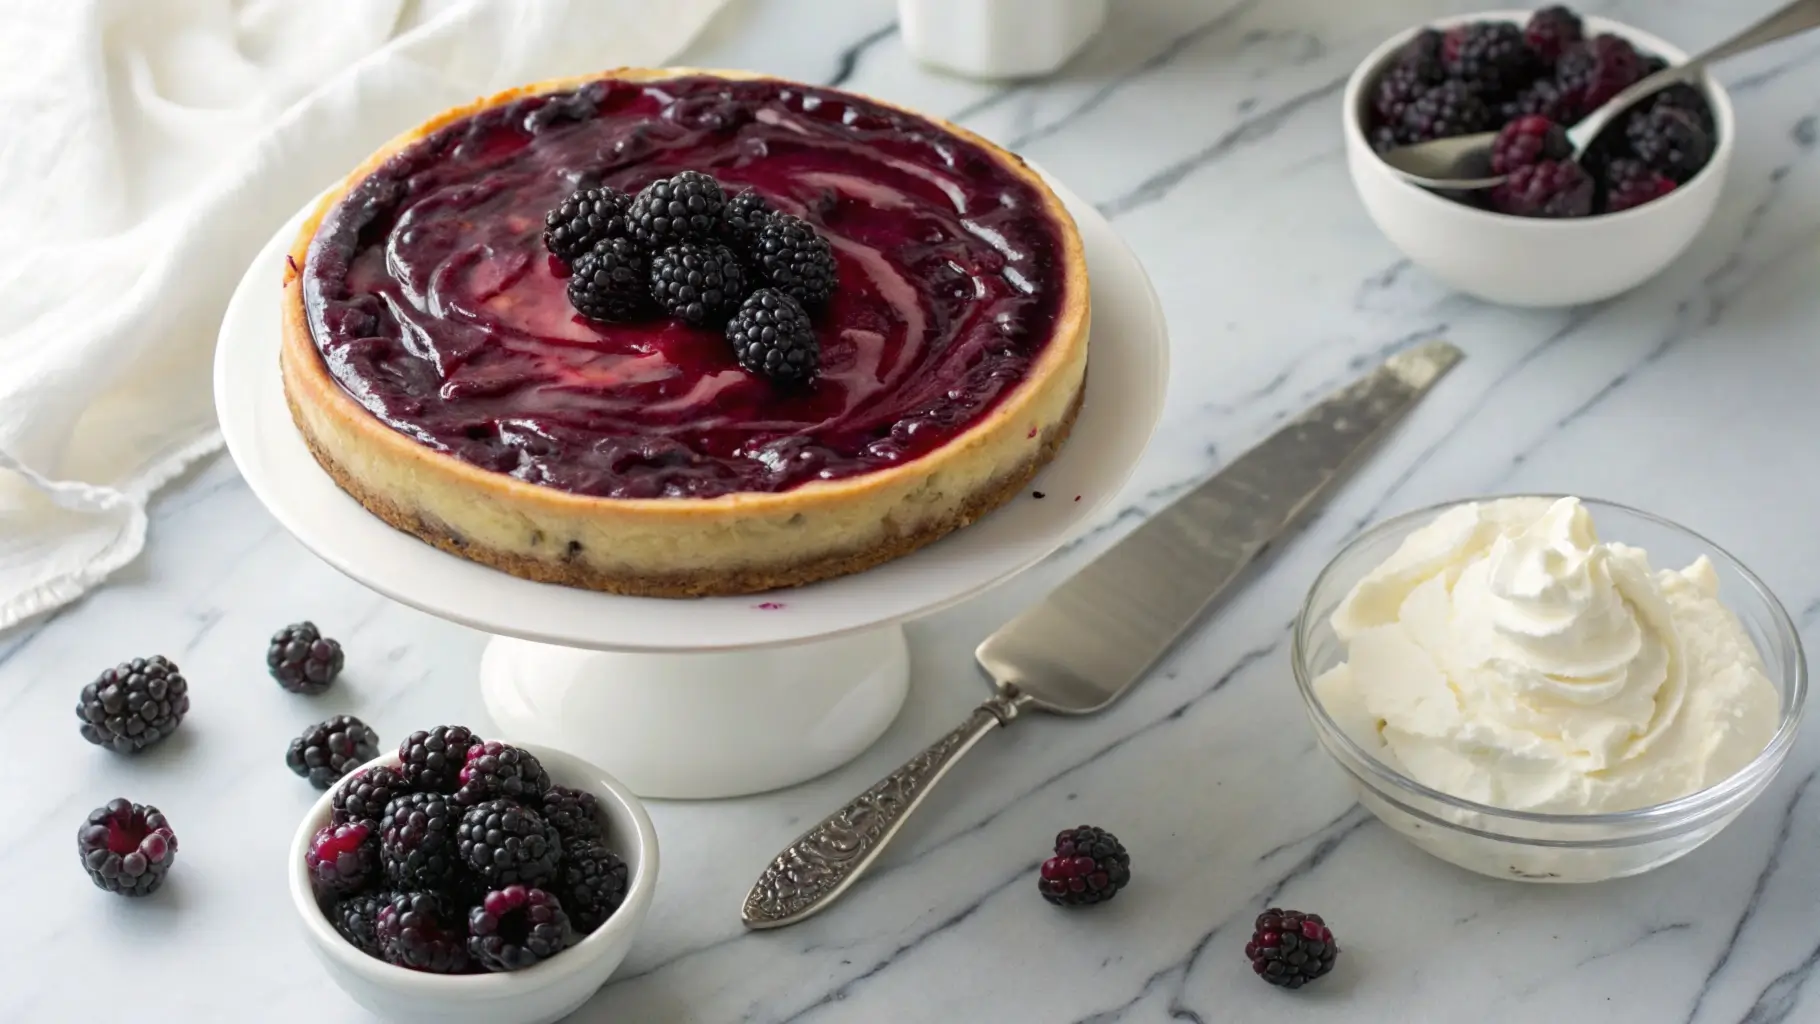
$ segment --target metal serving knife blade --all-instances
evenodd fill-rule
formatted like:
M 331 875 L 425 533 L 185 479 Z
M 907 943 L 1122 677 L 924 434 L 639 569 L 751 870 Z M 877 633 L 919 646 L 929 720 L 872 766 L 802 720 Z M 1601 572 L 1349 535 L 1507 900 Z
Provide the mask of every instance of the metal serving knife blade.
M 996 683 L 995 692 L 967 721 L 804 834 L 773 859 L 745 899 L 741 917 L 750 929 L 774 928 L 801 921 L 827 907 L 862 875 L 945 773 L 986 734 L 1031 709 L 1070 715 L 1090 714 L 1109 706 L 1145 674 L 1268 549 L 1302 522 L 1462 354 L 1451 344 L 1436 341 L 1396 354 L 1363 379 L 1330 396 L 1131 532 L 1038 603 L 986 638 L 975 658 Z

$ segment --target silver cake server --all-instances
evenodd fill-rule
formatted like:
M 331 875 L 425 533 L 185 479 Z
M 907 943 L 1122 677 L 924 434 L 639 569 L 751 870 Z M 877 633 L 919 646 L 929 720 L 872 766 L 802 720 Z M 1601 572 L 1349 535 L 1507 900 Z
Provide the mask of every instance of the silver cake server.
M 1103 710 L 1137 682 L 1249 567 L 1312 512 L 1388 430 L 1461 358 L 1461 351 L 1446 342 L 1432 342 L 1393 356 L 1368 376 L 1330 396 L 1127 535 L 1041 601 L 985 639 L 975 658 L 996 683 L 995 693 L 954 730 L 807 832 L 774 858 L 745 899 L 741 917 L 749 928 L 774 928 L 801 921 L 830 905 L 863 874 L 946 772 L 986 734 L 1031 710 L 1079 716 Z

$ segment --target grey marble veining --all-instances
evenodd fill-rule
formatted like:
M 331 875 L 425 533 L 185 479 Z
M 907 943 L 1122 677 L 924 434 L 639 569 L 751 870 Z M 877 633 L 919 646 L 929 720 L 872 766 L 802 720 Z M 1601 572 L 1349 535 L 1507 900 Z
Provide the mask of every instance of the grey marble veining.
M 1019 150 L 1102 208 L 1146 261 L 1173 325 L 1174 373 L 1165 424 L 1116 511 L 1082 541 L 999 592 L 912 626 L 916 679 L 904 714 L 872 752 L 825 779 L 758 799 L 653 806 L 664 847 L 663 883 L 647 929 L 617 978 L 575 1019 L 587 1022 L 1047 1022 L 1541 1020 L 1706 1024 L 1819 1020 L 1820 750 L 1810 728 L 1775 786 L 1727 832 L 1685 860 L 1642 878 L 1589 887 L 1538 888 L 1476 878 L 1417 852 L 1356 808 L 1304 725 L 1288 669 L 1288 625 L 1311 577 L 1345 538 L 1384 515 L 1467 494 L 1525 490 L 1585 492 L 1654 510 L 1705 532 L 1763 574 L 1814 642 L 1820 617 L 1820 288 L 1820 39 L 1801 39 L 1725 68 L 1741 122 L 1733 176 L 1712 226 L 1665 274 L 1627 297 L 1571 312 L 1511 312 L 1459 297 L 1411 267 L 1375 232 L 1350 192 L 1337 131 L 1339 91 L 1356 59 L 1401 26 L 1472 5 L 1418 0 L 1118 0 L 1104 35 L 1052 80 L 1001 87 L 939 77 L 906 58 L 888 0 L 746 0 L 729 9 L 685 62 L 753 68 L 855 88 L 948 117 Z M 472 681 L 480 636 L 381 599 L 317 562 L 278 527 L 219 458 L 156 502 L 149 553 L 105 588 L 51 618 L 0 636 L 0 889 L 9 912 L 0 934 L 0 1022 L 90 1019 L 102 977 L 124 992 L 157 992 L 136 1020 L 366 1021 L 308 957 L 280 881 L 284 845 L 312 794 L 282 768 L 282 747 L 308 721 L 352 710 L 391 739 L 432 721 L 485 721 Z M 1470 355 L 1302 537 L 1121 705 L 1093 720 L 1042 719 L 1004 734 L 970 760 L 863 886 L 833 912 L 782 932 L 746 935 L 736 919 L 740 898 L 765 859 L 806 825 L 951 726 L 984 692 L 968 654 L 983 635 L 1133 523 L 1386 353 L 1440 335 Z M 85 747 L 69 714 L 78 687 L 107 663 L 154 650 L 170 654 L 192 680 L 195 710 L 173 741 L 130 763 Z M 94 894 L 75 863 L 70 836 L 85 811 L 117 794 L 161 805 L 183 838 L 179 867 L 161 898 L 132 904 Z M 1087 820 L 1115 830 L 1132 849 L 1137 882 L 1097 913 L 1062 914 L 1035 896 L 1033 872 L 1055 830 Z M 1335 976 L 1292 996 L 1256 983 L 1241 955 L 1251 917 L 1269 900 L 1323 912 L 1346 950 Z M 264 640 L 276 626 L 307 615 L 344 640 L 351 654 L 344 685 L 316 701 L 281 694 L 261 671 Z M 1635 0 L 1583 4 L 1694 47 L 1775 6 L 1774 1 Z

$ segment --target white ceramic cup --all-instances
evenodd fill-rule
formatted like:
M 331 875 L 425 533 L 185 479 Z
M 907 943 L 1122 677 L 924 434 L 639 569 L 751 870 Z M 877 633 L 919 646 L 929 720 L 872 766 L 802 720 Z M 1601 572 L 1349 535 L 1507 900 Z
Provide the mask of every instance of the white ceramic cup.
M 942 70 L 985 80 L 1043 76 L 1061 67 L 1096 34 L 1106 18 L 1107 0 L 898 0 L 899 23 L 907 49 L 917 60 Z

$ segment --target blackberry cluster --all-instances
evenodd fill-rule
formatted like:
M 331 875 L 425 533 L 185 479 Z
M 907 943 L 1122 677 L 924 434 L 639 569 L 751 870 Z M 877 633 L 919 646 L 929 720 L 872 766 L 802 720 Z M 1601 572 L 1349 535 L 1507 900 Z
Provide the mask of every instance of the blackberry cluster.
M 699 171 L 689 170 L 650 183 L 632 197 L 604 185 L 574 192 L 546 216 L 544 242 L 553 257 L 568 268 L 567 296 L 578 313 L 594 321 L 623 323 L 661 314 L 699 328 L 724 330 L 743 368 L 779 384 L 800 384 L 812 378 L 820 369 L 819 344 L 808 312 L 828 302 L 835 288 L 838 268 L 831 244 L 807 220 L 776 210 L 768 199 L 749 189 L 730 196 L 714 177 Z M 779 315 L 777 302 L 760 303 L 770 316 L 786 315 L 790 332 L 784 337 L 742 318 L 758 293 L 769 290 L 785 296 L 794 304 Z M 1438 75 L 1440 46 L 1437 33 L 1428 66 Z
M 76 710 L 82 736 L 93 744 L 109 747 L 118 753 L 136 753 L 159 742 L 174 732 L 190 708 L 186 681 L 173 663 L 160 655 L 147 659 L 134 659 L 107 670 L 82 689 Z
M 607 828 L 599 801 L 585 790 L 555 785 L 535 755 L 508 744 L 481 740 L 461 725 L 415 732 L 401 744 L 399 767 L 374 767 L 340 779 L 331 798 L 332 820 L 318 831 L 304 854 L 307 868 L 325 915 L 352 947 L 396 965 L 432 973 L 474 973 L 522 969 L 556 955 L 605 922 L 625 899 L 629 874 L 626 864 L 605 846 Z M 134 880 L 163 873 L 176 846 L 168 830 L 117 836 L 91 821 L 81 835 L 84 861 L 102 886 L 149 891 L 157 883 Z M 123 857 L 129 841 L 144 853 Z M 136 809 L 120 800 L 128 816 Z

